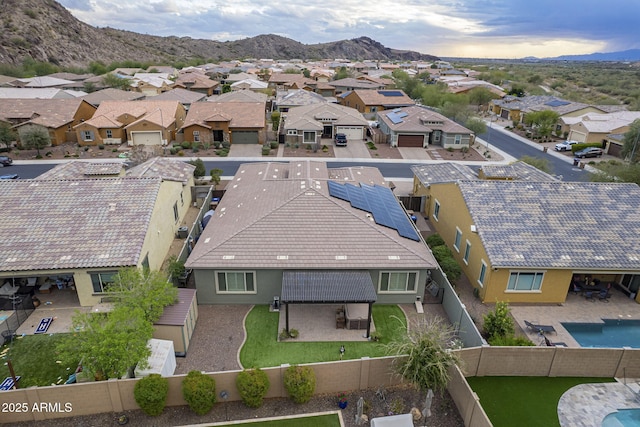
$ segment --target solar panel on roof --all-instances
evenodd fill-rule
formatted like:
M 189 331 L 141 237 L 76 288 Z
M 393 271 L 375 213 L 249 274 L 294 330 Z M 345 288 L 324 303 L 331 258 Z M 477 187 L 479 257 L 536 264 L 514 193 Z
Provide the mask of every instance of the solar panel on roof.
M 370 212 L 370 207 L 364 194 L 361 188 L 348 183 L 344 185 L 347 190 L 347 193 L 352 206 L 355 208 L 360 209 L 364 211 Z
M 550 102 L 545 103 L 545 105 L 555 107 L 567 105 L 571 104 L 569 103 L 571 102 L 555 99 L 557 100 L 548 101 Z
M 349 199 L 347 191 L 345 187 L 333 181 L 328 181 L 329 193 L 329 195 L 346 201 L 349 201 Z
M 384 96 L 395 97 L 399 97 L 403 96 L 403 93 L 400 91 L 377 91 L 380 95 Z

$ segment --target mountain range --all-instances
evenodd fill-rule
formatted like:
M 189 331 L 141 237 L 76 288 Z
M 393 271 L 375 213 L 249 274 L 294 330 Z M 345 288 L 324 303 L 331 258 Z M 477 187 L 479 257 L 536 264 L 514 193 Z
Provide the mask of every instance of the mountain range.
M 296 58 L 305 60 L 329 58 L 347 58 L 353 60 L 413 60 L 434 61 L 438 57 L 411 51 L 388 48 L 378 42 L 367 37 L 317 44 L 306 45 L 291 39 L 275 35 L 262 35 L 241 40 L 223 42 L 185 37 L 164 37 L 142 34 L 110 28 L 97 28 L 80 21 L 55 0 L 2 0 L 0 11 L 0 63 L 18 65 L 28 58 L 38 61 L 48 62 L 65 67 L 86 67 L 91 61 L 100 61 L 106 64 L 116 61 L 131 60 L 164 64 L 197 59 L 216 62 L 224 60 L 251 58 L 289 59 Z
M 545 58 L 551 60 L 578 61 L 640 61 L 640 49 L 630 49 L 630 50 L 602 53 L 598 53 L 579 55 L 565 55 L 552 58 Z

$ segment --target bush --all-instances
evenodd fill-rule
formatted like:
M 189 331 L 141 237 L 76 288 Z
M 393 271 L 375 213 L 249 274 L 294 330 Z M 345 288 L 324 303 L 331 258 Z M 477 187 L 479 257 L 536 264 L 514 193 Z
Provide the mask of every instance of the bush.
M 237 375 L 236 380 L 236 386 L 244 404 L 249 407 L 254 408 L 258 408 L 262 406 L 264 397 L 267 394 L 270 384 L 267 374 L 263 371 L 259 369 L 254 369 L 250 370 L 244 370 Z
M 498 301 L 495 306 L 494 310 L 487 313 L 484 317 L 483 329 L 489 340 L 496 337 L 505 337 L 514 334 L 514 325 L 513 320 L 510 315 L 510 310 L 507 302 L 502 301 Z
M 221 143 L 221 147 L 224 149 L 230 150 L 228 149 L 230 149 L 230 145 L 231 145 L 229 141 L 224 141 L 222 142 Z
M 117 148 L 113 148 L 112 151 L 113 153 L 114 151 L 114 153 L 118 151 L 118 149 Z
M 100 144 L 99 146 L 98 144 L 98 149 L 100 150 L 104 150 L 105 148 L 106 147 L 102 144 Z
M 431 235 L 425 239 L 426 242 L 428 246 L 432 248 L 445 245 L 445 241 L 443 239 L 438 233 Z
M 190 149 L 191 147 L 191 143 L 187 141 L 185 141 L 181 143 L 181 147 L 184 149 Z
M 300 404 L 308 402 L 313 395 L 316 385 L 316 381 L 315 372 L 309 366 L 290 366 L 285 372 L 283 378 L 285 389 L 294 402 Z
M 457 281 L 461 277 L 462 271 L 458 263 L 453 257 L 448 257 L 438 262 L 442 270 L 446 275 L 449 281 L 453 283 Z
M 216 401 L 216 388 L 214 379 L 198 371 L 190 371 L 182 382 L 182 393 L 185 400 L 188 404 L 192 411 L 199 415 L 203 415 L 209 412 L 212 408 Z
M 506 336 L 496 336 L 489 339 L 488 341 L 491 346 L 536 346 L 532 341 L 525 337 L 510 335 Z
M 175 146 L 170 149 L 170 153 L 171 155 L 175 155 L 180 151 L 180 147 Z
M 229 152 L 229 150 L 227 149 L 221 149 L 216 151 L 216 154 L 221 157 L 227 157 Z
M 137 404 L 147 415 L 156 416 L 161 414 L 165 406 L 169 387 L 167 379 L 162 377 L 158 374 L 150 374 L 150 375 L 141 379 L 135 384 L 134 391 L 134 397 Z
M 446 259 L 448 258 L 452 258 L 452 253 L 450 249 L 445 245 L 440 245 L 432 248 L 432 252 L 436 260 L 440 263 Z
M 269 146 L 263 146 L 262 149 L 262 155 L 265 156 L 269 155 L 271 150 Z
M 279 337 L 280 340 L 283 341 L 289 339 L 294 339 L 298 338 L 299 334 L 299 330 L 292 328 L 290 328 L 288 332 L 284 327 L 280 332 Z
M 195 178 L 199 178 L 203 177 L 206 173 L 206 169 L 203 161 L 199 158 L 196 159 L 188 162 L 190 164 L 196 167 L 193 173 Z
M 270 148 L 273 149 L 277 149 L 279 147 L 279 143 L 276 141 L 271 141 L 270 144 Z

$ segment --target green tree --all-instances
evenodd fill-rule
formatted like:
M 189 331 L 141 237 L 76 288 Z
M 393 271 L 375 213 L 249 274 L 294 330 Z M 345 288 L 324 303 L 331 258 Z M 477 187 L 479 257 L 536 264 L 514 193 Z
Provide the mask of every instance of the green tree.
M 488 337 L 490 339 L 497 337 L 503 337 L 512 336 L 514 333 L 514 322 L 511 316 L 509 307 L 507 302 L 503 301 L 497 301 L 493 310 L 488 312 L 483 318 L 483 328 L 485 333 Z
M 550 110 L 542 110 L 525 114 L 524 120 L 525 124 L 533 128 L 542 136 L 546 137 L 550 135 L 554 128 L 559 118 L 559 114 L 557 112 Z
M 28 149 L 37 149 L 37 156 L 41 157 L 40 153 L 40 149 L 43 149 L 51 144 L 51 140 L 48 132 L 45 128 L 34 126 L 25 131 L 20 134 L 20 139 L 23 146 Z
M 345 66 L 341 66 L 337 71 L 334 76 L 333 80 L 338 80 L 346 78 L 351 77 L 351 73 Z
M 289 69 L 285 69 L 283 73 L 286 74 L 301 74 L 301 70 L 296 68 L 287 68 Z
M 626 164 L 613 160 L 608 162 L 600 162 L 595 166 L 601 171 L 598 173 L 591 174 L 590 179 L 594 182 L 628 182 L 640 185 L 640 163 L 634 163 Z
M 227 93 L 231 92 L 231 85 L 227 83 L 222 85 L 222 93 Z
M 194 177 L 199 178 L 203 177 L 206 173 L 206 169 L 203 160 L 199 158 L 196 159 L 188 162 L 190 164 L 195 166 L 196 167 L 194 171 Z
M 94 61 L 89 64 L 89 72 L 97 76 L 101 75 L 106 74 L 109 70 L 105 64 L 100 61 Z
M 633 164 L 637 163 L 640 156 L 640 147 L 638 146 L 640 143 L 640 119 L 635 119 L 631 124 L 628 131 L 624 134 L 623 143 L 623 147 L 621 153 L 622 157 L 626 159 Z
M 303 76 L 306 78 L 310 78 L 311 76 L 310 70 L 309 70 L 305 68 L 302 72 Z
M 471 104 L 477 105 L 477 110 L 479 110 L 482 105 L 488 104 L 491 100 L 496 98 L 497 96 L 492 93 L 491 91 L 484 87 L 476 87 L 469 91 L 468 97 Z
M 543 158 L 536 157 L 530 156 L 522 156 L 519 160 L 532 166 L 546 173 L 552 173 L 550 164 L 548 160 Z
M 385 345 L 385 350 L 388 355 L 402 356 L 395 359 L 393 363 L 394 370 L 402 377 L 416 386 L 420 391 L 424 392 L 431 389 L 444 393 L 450 380 L 449 370 L 453 366 L 461 362 L 457 353 L 450 351 L 450 344 L 456 335 L 454 329 L 438 317 L 428 319 L 422 317 L 417 325 L 408 329 L 406 333 L 394 338 L 391 342 Z
M 470 130 L 473 131 L 476 136 L 484 133 L 487 131 L 487 127 L 484 121 L 476 117 L 470 117 L 465 123 L 465 127 Z
M 210 171 L 211 181 L 214 185 L 214 190 L 216 190 L 218 185 L 220 184 L 221 176 L 223 172 L 223 170 L 218 168 L 215 168 Z
M 275 111 L 271 113 L 271 116 L 272 130 L 277 131 L 279 127 L 281 115 L 279 111 Z
M 12 144 L 17 138 L 17 134 L 11 127 L 8 123 L 4 122 L 0 122 L 0 144 L 2 144 L 9 150 Z
M 113 73 L 108 73 L 102 77 L 102 84 L 108 87 L 116 88 L 117 89 L 126 90 L 130 89 L 132 81 L 130 78 L 124 77 L 120 77 Z
M 90 82 L 86 82 L 86 80 L 83 84 L 83 90 L 88 93 L 96 92 L 97 88 L 95 84 L 96 83 Z
M 518 97 L 524 97 L 526 93 L 525 92 L 524 88 L 520 85 L 514 84 L 508 92 L 509 95 L 512 95 Z

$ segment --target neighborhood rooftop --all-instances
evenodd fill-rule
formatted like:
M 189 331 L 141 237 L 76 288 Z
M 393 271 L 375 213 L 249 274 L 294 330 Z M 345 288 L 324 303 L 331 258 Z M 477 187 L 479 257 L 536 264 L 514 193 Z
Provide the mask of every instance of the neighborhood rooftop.
M 462 181 L 457 183 L 478 233 L 494 268 L 503 267 L 579 268 L 634 271 L 640 269 L 640 248 L 637 237 L 640 233 L 640 189 L 636 184 L 618 183 L 591 183 L 504 181 Z

